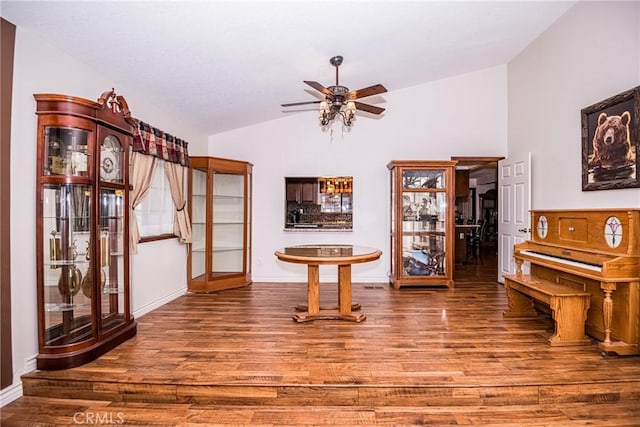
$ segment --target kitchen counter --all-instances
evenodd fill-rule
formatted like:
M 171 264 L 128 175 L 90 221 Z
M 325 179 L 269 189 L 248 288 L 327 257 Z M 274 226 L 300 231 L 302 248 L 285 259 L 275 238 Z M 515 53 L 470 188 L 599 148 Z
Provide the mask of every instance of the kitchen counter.
M 352 231 L 353 229 L 350 224 L 342 223 L 328 223 L 322 224 L 300 223 L 287 223 L 283 231 Z

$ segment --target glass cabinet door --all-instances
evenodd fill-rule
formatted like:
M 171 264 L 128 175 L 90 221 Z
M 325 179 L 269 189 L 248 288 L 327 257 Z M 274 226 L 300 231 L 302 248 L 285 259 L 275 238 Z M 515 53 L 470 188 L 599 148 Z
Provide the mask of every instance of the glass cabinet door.
M 253 201 L 252 198 L 252 185 L 251 172 L 248 172 L 246 177 L 247 183 L 247 193 L 245 194 L 246 202 L 246 208 L 247 212 L 245 229 L 246 237 L 245 241 L 246 243 L 246 251 L 244 270 L 245 274 L 250 276 L 252 269 L 251 265 L 252 241 L 252 218 L 251 214 Z
M 207 234 L 206 229 L 206 212 L 207 203 L 206 199 L 207 181 L 207 169 L 193 168 L 191 176 L 191 209 L 192 231 L 192 244 L 190 245 L 191 257 L 191 280 L 199 280 L 206 281 L 206 238 Z
M 446 253 L 448 249 L 446 245 L 447 215 L 446 216 L 447 199 L 445 177 L 445 170 L 403 170 L 402 175 L 403 190 L 402 195 L 402 235 L 403 275 L 410 276 L 441 276 L 446 275 Z
M 91 186 L 72 184 L 47 184 L 42 187 L 42 202 L 43 216 L 42 220 L 43 252 L 43 274 L 44 326 L 44 346 L 55 346 L 73 344 L 92 338 L 93 331 L 92 320 L 91 288 L 85 285 L 85 275 L 90 268 L 85 252 L 91 253 L 91 211 L 92 201 Z
M 212 239 L 213 245 L 211 255 L 211 273 L 214 278 L 229 275 L 243 273 L 244 267 L 244 241 L 245 237 L 244 208 L 245 204 L 244 195 L 244 187 L 245 179 L 243 175 L 215 172 L 213 176 L 212 207 Z
M 390 217 L 390 230 L 389 234 L 390 242 L 389 247 L 390 271 L 390 278 L 395 278 L 399 275 L 397 270 L 401 267 L 396 263 L 397 252 L 402 250 L 396 247 L 397 235 L 397 211 L 396 207 L 397 193 L 397 184 L 396 186 L 398 170 L 397 168 L 390 168 L 390 195 L 391 199 L 389 205 L 391 206 Z
M 62 127 L 44 126 L 44 133 L 45 139 L 44 150 L 43 175 L 88 176 L 89 154 L 88 146 L 90 132 L 81 129 Z
M 100 277 L 100 299 L 101 329 L 103 333 L 122 324 L 125 320 L 125 307 L 124 296 L 126 280 L 125 275 L 126 269 L 124 253 L 125 244 L 124 237 L 124 212 L 125 206 L 124 191 L 120 189 L 101 189 L 100 196 L 99 248 L 98 257 Z

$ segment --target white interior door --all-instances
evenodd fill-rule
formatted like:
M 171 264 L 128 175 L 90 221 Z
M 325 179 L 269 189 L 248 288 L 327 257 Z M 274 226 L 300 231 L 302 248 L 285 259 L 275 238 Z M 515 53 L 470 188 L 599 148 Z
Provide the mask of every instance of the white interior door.
M 513 259 L 513 245 L 528 239 L 531 231 L 530 227 L 531 189 L 531 154 L 529 153 L 523 158 L 510 158 L 502 160 L 498 163 L 498 282 L 503 283 L 505 274 L 515 274 L 515 263 Z

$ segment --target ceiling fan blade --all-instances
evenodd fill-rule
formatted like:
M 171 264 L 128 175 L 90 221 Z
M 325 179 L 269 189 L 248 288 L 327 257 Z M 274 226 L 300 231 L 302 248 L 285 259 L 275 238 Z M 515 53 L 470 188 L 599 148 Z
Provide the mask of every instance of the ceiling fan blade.
M 307 84 L 310 86 L 320 92 L 326 96 L 331 98 L 332 100 L 333 98 L 333 94 L 327 88 L 323 86 L 319 83 L 314 81 L 305 81 L 303 82 Z
M 380 114 L 386 110 L 383 108 L 367 104 L 362 103 L 357 101 L 354 101 L 354 102 L 356 109 L 374 114 Z
M 348 100 L 358 99 L 382 93 L 387 92 L 387 90 L 384 86 L 380 84 L 376 84 L 369 87 L 364 88 L 348 92 L 347 97 Z
M 309 101 L 307 102 L 299 102 L 293 103 L 281 104 L 282 107 L 286 107 L 303 105 L 312 104 L 318 104 L 322 102 L 323 101 Z

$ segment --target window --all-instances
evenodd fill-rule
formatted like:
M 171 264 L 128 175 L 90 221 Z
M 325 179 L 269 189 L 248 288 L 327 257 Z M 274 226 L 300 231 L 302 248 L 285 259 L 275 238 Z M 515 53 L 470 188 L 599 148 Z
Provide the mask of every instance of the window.
M 153 180 L 151 187 L 147 196 L 134 210 L 138 220 L 141 239 L 171 234 L 173 237 L 173 226 L 175 207 L 171 195 L 169 183 L 164 170 L 164 161 L 156 158 L 155 168 Z

